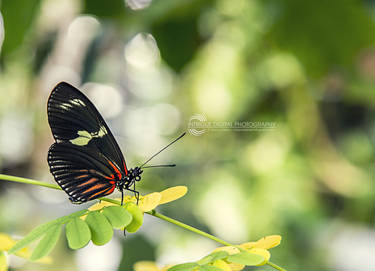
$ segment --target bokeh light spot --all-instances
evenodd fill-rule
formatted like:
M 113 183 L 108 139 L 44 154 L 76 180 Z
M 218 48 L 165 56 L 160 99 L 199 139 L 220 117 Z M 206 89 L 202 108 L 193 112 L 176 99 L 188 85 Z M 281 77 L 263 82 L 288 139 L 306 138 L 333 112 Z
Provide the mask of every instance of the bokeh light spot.
M 146 8 L 151 4 L 152 0 L 125 0 L 125 2 L 126 6 L 127 6 L 133 10 L 140 10 Z
M 224 84 L 219 83 L 221 82 L 207 81 L 203 81 L 201 85 L 201 90 L 197 92 L 197 103 L 201 112 L 207 115 L 207 117 L 216 120 L 224 119 L 229 114 L 232 104 L 232 98 L 231 94 Z
M 244 209 L 237 208 L 240 206 L 244 206 L 245 204 L 243 195 L 234 177 L 229 175 L 224 172 L 219 172 L 210 178 L 215 179 L 215 184 L 208 188 L 203 198 L 199 203 L 198 211 L 201 219 L 205 221 L 212 231 L 217 235 L 234 242 L 240 242 L 247 239 L 247 225 L 243 213 Z
M 122 253 L 122 249 L 120 244 L 116 238 L 114 238 L 104 246 L 98 246 L 94 245 L 90 242 L 86 247 L 77 251 L 76 258 L 79 271 L 116 271 L 120 262 Z
M 158 64 L 160 60 L 160 55 L 158 47 L 156 41 L 152 35 L 147 33 L 140 33 L 133 37 L 125 47 L 124 53 L 125 55 L 125 60 L 130 64 L 138 68 L 143 68 L 148 67 L 152 65 Z
M 105 118 L 111 118 L 115 117 L 121 113 L 123 106 L 123 98 L 119 91 L 116 87 L 111 86 L 97 83 L 87 83 L 82 86 L 82 89 L 86 91 L 86 93 L 89 98 L 98 109 Z

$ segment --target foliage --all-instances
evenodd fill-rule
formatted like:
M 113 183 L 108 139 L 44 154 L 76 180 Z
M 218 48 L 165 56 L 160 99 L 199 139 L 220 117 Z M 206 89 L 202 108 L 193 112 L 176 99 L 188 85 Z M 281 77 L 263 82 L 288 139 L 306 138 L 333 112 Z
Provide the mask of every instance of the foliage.
M 7 174 L 30 177 L 52 183 L 45 157 L 52 139 L 46 120 L 46 102 L 51 89 L 58 81 L 65 80 L 84 89 L 88 95 L 97 96 L 97 104 L 119 143 L 130 166 L 140 164 L 163 143 L 186 128 L 191 117 L 196 114 L 204 115 L 208 122 L 244 122 L 271 121 L 278 125 L 273 131 L 208 130 L 201 136 L 187 135 L 183 143 L 157 158 L 162 162 L 172 162 L 178 165 L 177 169 L 149 170 L 136 188 L 144 194 L 174 185 L 187 185 L 193 193 L 170 206 L 158 206 L 164 214 L 236 243 L 274 233 L 282 235 L 287 241 L 272 254 L 292 270 L 362 270 L 375 268 L 367 252 L 373 250 L 373 242 L 366 237 L 374 234 L 373 216 L 375 209 L 374 156 L 375 152 L 374 31 L 374 6 L 372 1 L 334 0 L 324 2 L 289 0 L 153 0 L 146 8 L 134 10 L 123 3 L 141 1 L 61 0 L 1 0 L 0 12 L 4 20 L 5 34 L 0 59 L 0 171 Z M 0 231 L 18 236 L 41 223 L 77 210 L 50 190 L 20 189 L 5 182 L 0 184 Z M 157 234 L 136 233 L 144 241 L 135 244 L 137 251 L 151 251 L 141 259 L 153 261 L 182 259 L 185 250 L 195 247 L 208 251 L 213 247 L 208 243 L 202 244 L 187 232 L 156 227 Z M 68 270 L 83 254 L 66 254 L 63 246 L 55 249 L 56 259 L 52 270 Z M 123 252 L 111 262 L 128 271 L 139 258 Z M 148 54 L 132 55 L 134 44 Z M 122 250 L 126 246 L 130 239 L 119 241 Z M 348 247 L 356 247 L 357 256 L 353 257 Z M 4 33 L 0 22 L 0 42 Z M 171 239 L 176 241 L 172 247 L 167 245 Z M 99 91 L 91 86 L 104 88 Z
M 99 202 L 88 209 L 81 210 L 38 226 L 22 239 L 15 243 L 8 237 L 5 234 L 0 242 L 1 260 L 5 266 L 7 266 L 6 259 L 2 252 L 7 250 L 8 254 L 16 253 L 24 249 L 34 241 L 41 239 L 35 248 L 30 257 L 25 257 L 32 261 L 36 261 L 40 260 L 50 253 L 57 243 L 61 233 L 62 226 L 66 224 L 65 231 L 68 244 L 71 249 L 80 249 L 87 245 L 91 239 L 94 245 L 100 246 L 109 242 L 113 236 L 113 229 L 122 229 L 132 233 L 137 231 L 143 223 L 143 213 L 147 212 L 181 227 L 188 229 L 222 243 L 226 242 L 182 223 L 160 215 L 156 215 L 154 208 L 159 205 L 173 201 L 185 195 L 188 189 L 183 186 L 177 186 L 165 190 L 159 193 L 155 192 L 139 198 L 133 197 L 125 197 L 124 205 L 119 206 L 119 201 L 103 198 L 104 203 Z M 270 253 L 266 250 L 278 245 L 281 240 L 281 236 L 269 236 L 255 242 L 248 242 L 237 247 L 229 246 L 219 248 L 211 254 L 194 263 L 186 263 L 173 266 L 168 270 L 211 270 L 232 269 L 239 270 L 246 266 L 252 266 L 269 264 Z M 31 184 L 38 184 L 37 181 L 14 177 L 5 175 L 1 175 L 2 179 L 7 180 L 18 181 Z M 283 270 L 275 265 L 278 270 Z
M 250 242 L 242 244 L 238 246 L 228 246 L 217 248 L 210 254 L 195 262 L 185 263 L 164 268 L 161 270 L 176 271 L 186 271 L 195 270 L 199 271 L 208 270 L 218 271 L 222 270 L 226 271 L 237 270 L 241 270 L 248 266 L 258 266 L 266 264 L 270 258 L 270 254 L 267 250 L 280 244 L 281 238 L 280 236 L 267 236 L 255 242 Z M 143 270 L 156 271 L 160 271 L 160 269 L 154 264 L 150 262 L 140 262 L 135 265 L 135 271 Z

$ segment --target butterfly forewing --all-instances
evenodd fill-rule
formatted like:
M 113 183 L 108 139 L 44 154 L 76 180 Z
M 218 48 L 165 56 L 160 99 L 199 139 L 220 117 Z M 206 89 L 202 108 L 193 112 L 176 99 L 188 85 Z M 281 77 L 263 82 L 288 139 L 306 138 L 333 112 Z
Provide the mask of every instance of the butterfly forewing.
M 48 120 L 54 137 L 57 143 L 62 142 L 68 142 L 77 146 L 85 146 L 105 155 L 108 159 L 114 163 L 127 175 L 127 170 L 125 160 L 119 147 L 110 130 L 98 111 L 95 107 L 84 94 L 74 87 L 64 82 L 60 82 L 53 90 L 49 98 L 47 107 L 48 115 Z
M 85 146 L 77 146 L 72 144 L 61 142 L 63 143 L 54 143 L 50 148 L 48 154 L 48 162 L 52 173 L 56 181 L 65 192 L 70 196 L 70 200 L 75 203 L 80 203 L 95 199 L 112 193 L 116 186 L 119 176 L 115 174 L 116 172 L 107 159 L 102 155 Z
M 95 199 L 109 194 L 113 192 L 117 183 L 128 173 L 125 161 L 121 151 L 110 130 L 98 111 L 88 98 L 77 89 L 64 82 L 60 82 L 53 90 L 49 98 L 47 107 L 49 124 L 56 142 L 50 148 L 48 155 L 48 162 L 52 173 L 56 181 L 65 192 L 70 196 L 70 200 L 74 203 L 80 203 Z

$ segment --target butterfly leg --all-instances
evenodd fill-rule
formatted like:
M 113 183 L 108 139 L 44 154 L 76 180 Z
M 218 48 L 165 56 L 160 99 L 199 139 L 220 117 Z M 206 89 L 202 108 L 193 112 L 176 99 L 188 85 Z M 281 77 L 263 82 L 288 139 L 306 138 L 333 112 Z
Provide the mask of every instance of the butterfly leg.
M 137 204 L 138 206 L 139 197 L 139 193 L 138 190 L 135 194 L 137 200 Z M 135 188 L 135 181 L 133 184 L 133 190 L 136 191 Z
M 127 190 L 134 193 L 137 200 L 137 204 L 138 206 L 139 198 L 139 192 L 134 189 L 135 190 L 127 188 L 125 189 Z
M 124 195 L 123 196 L 123 191 L 121 188 L 121 207 L 123 205 L 123 201 Z

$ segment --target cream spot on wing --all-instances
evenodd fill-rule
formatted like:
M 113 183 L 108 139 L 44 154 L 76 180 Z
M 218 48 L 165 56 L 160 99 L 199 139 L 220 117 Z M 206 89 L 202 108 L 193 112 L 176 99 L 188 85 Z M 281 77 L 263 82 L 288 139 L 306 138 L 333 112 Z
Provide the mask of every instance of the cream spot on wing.
M 107 133 L 107 131 L 105 127 L 103 126 L 101 126 L 98 132 L 90 133 L 87 131 L 78 131 L 78 137 L 71 140 L 70 141 L 71 143 L 75 145 L 82 146 L 87 145 L 92 138 L 99 138 L 105 136 Z
M 71 104 L 67 103 L 61 103 L 60 106 L 62 109 L 68 110 L 73 106 Z
M 99 131 L 97 137 L 102 137 L 107 134 L 107 131 L 105 127 L 103 126 L 101 126 Z
M 91 139 L 92 138 L 78 137 L 69 141 L 71 142 L 71 143 L 75 145 L 82 146 L 84 146 L 88 144 L 88 143 Z
M 75 105 L 78 106 L 86 106 L 84 102 L 82 100 L 78 99 L 73 99 L 69 101 L 71 102 L 70 103 Z

